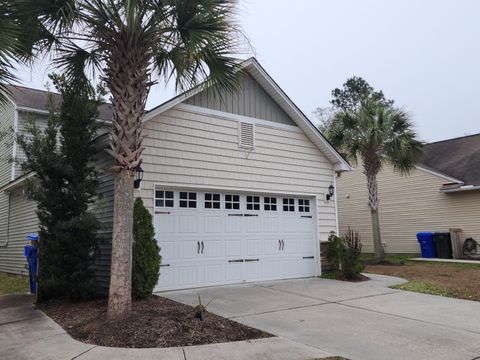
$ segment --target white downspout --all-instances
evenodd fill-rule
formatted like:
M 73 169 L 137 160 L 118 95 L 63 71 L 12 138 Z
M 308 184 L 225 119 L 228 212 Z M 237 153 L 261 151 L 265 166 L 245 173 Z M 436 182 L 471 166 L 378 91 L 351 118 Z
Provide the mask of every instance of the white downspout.
M 10 227 L 11 209 L 11 195 L 8 191 L 7 195 L 8 197 L 7 219 L 6 230 L 6 237 L 4 243 L 0 245 L 0 247 L 7 247 L 9 242 L 9 233 Z
M 339 236 L 339 220 L 338 215 L 337 196 L 337 188 L 336 179 L 337 175 L 335 171 L 333 171 L 333 177 L 334 195 L 334 204 L 335 210 L 336 228 L 336 235 Z

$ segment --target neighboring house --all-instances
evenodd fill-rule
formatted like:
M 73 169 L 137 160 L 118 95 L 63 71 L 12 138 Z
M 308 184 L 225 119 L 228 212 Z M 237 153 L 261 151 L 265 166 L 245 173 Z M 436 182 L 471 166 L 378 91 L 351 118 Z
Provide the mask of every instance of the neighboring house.
M 23 174 L 21 164 L 25 160 L 25 156 L 20 146 L 16 143 L 14 134 L 25 134 L 25 127 L 30 120 L 35 119 L 35 125 L 42 130 L 47 125 L 49 92 L 17 86 L 8 86 L 10 92 L 8 96 L 9 101 L 4 107 L 0 107 L 0 252 L 0 272 L 7 272 L 19 274 L 27 273 L 25 259 L 23 255 L 23 248 L 26 243 L 25 234 L 38 231 L 38 220 L 36 214 L 36 203 L 28 199 L 25 194 L 24 180 L 33 174 Z M 111 118 L 111 111 L 109 103 L 98 107 L 98 117 L 100 122 L 108 122 Z M 52 103 L 57 109 L 62 99 L 59 94 L 52 93 Z
M 387 253 L 420 253 L 416 237 L 417 232 L 426 231 L 448 232 L 451 228 L 462 229 L 464 238 L 471 237 L 480 240 L 480 134 L 426 144 L 425 153 L 418 165 L 407 177 L 395 174 L 390 166 L 385 166 L 378 176 L 378 188 L 380 200 L 379 212 L 381 235 Z M 354 171 L 342 174 L 337 180 L 337 194 L 339 212 L 340 232 L 344 233 L 349 227 L 360 232 L 365 252 L 373 252 L 373 247 L 370 212 L 367 202 L 368 196 L 365 176 L 360 163 Z
M 319 241 L 327 240 L 329 233 L 337 230 L 337 223 L 335 199 L 327 201 L 325 196 L 330 185 L 334 185 L 337 173 L 350 170 L 350 166 L 326 140 L 257 62 L 253 57 L 243 63 L 245 73 L 240 90 L 234 93 L 218 94 L 210 88 L 198 86 L 149 111 L 144 118 L 143 180 L 135 195 L 142 198 L 154 217 L 156 236 L 161 248 L 162 262 L 157 290 L 173 289 L 260 280 L 305 277 L 320 274 Z M 96 214 L 104 224 L 97 270 L 103 285 L 108 286 L 111 228 L 113 212 L 113 176 L 104 170 L 99 180 L 100 197 L 95 206 Z M 99 155 L 98 168 L 106 170 L 111 164 L 111 158 L 102 151 Z M 96 141 L 99 151 L 107 146 L 109 136 L 100 136 Z

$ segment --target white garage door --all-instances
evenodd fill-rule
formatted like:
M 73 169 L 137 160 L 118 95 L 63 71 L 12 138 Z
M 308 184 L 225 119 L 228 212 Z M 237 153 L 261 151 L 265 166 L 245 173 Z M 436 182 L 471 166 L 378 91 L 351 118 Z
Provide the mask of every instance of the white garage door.
M 315 249 L 314 214 L 314 199 L 302 197 L 194 191 L 180 191 L 155 188 L 155 224 L 156 238 L 161 249 L 162 261 L 159 280 L 156 290 L 167 290 L 251 281 L 305 277 L 314 275 L 318 261 Z

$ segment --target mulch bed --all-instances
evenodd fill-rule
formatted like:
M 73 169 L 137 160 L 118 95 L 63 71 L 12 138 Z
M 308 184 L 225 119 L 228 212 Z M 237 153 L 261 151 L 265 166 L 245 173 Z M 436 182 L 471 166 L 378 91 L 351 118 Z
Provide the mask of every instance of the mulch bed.
M 380 265 L 366 265 L 365 272 L 401 277 L 410 280 L 421 281 L 446 290 L 454 297 L 462 299 L 480 301 L 480 268 L 475 268 L 459 264 L 437 263 L 423 263 L 409 262 L 402 266 Z
M 119 320 L 110 321 L 106 319 L 107 300 L 100 300 L 78 303 L 69 303 L 51 302 L 39 306 L 43 311 L 61 326 L 74 338 L 85 343 L 111 347 L 143 348 L 170 347 L 209 344 L 271 337 L 272 335 L 211 313 L 206 312 L 204 321 L 195 318 L 194 308 L 168 299 L 156 296 L 152 296 L 146 299 L 134 301 L 131 314 Z

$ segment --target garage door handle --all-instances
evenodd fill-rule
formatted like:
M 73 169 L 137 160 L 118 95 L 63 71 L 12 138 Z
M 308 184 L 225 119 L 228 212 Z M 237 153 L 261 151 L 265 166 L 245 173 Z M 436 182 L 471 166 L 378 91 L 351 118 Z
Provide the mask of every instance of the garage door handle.
M 303 259 L 314 259 L 314 256 L 304 256 Z
M 200 243 L 201 242 L 197 241 L 197 254 L 201 253 L 200 252 Z
M 278 240 L 279 244 L 279 252 L 281 249 L 281 240 Z
M 301 218 L 312 218 L 312 216 L 301 216 Z
M 281 240 L 282 246 L 281 250 L 283 251 L 284 249 L 284 240 Z
M 258 214 L 244 214 L 245 217 L 258 217 Z
M 243 216 L 243 214 L 239 214 L 233 213 L 235 214 L 228 214 L 228 216 Z
M 243 261 L 248 262 L 255 262 L 260 260 L 258 259 L 246 259 Z
M 169 264 L 160 264 L 160 267 L 168 267 L 171 265 Z
M 245 261 L 243 259 L 239 259 L 237 260 L 230 260 L 227 262 L 232 263 L 237 263 Z
M 201 252 L 203 255 L 204 251 L 204 243 L 205 242 L 201 241 Z

